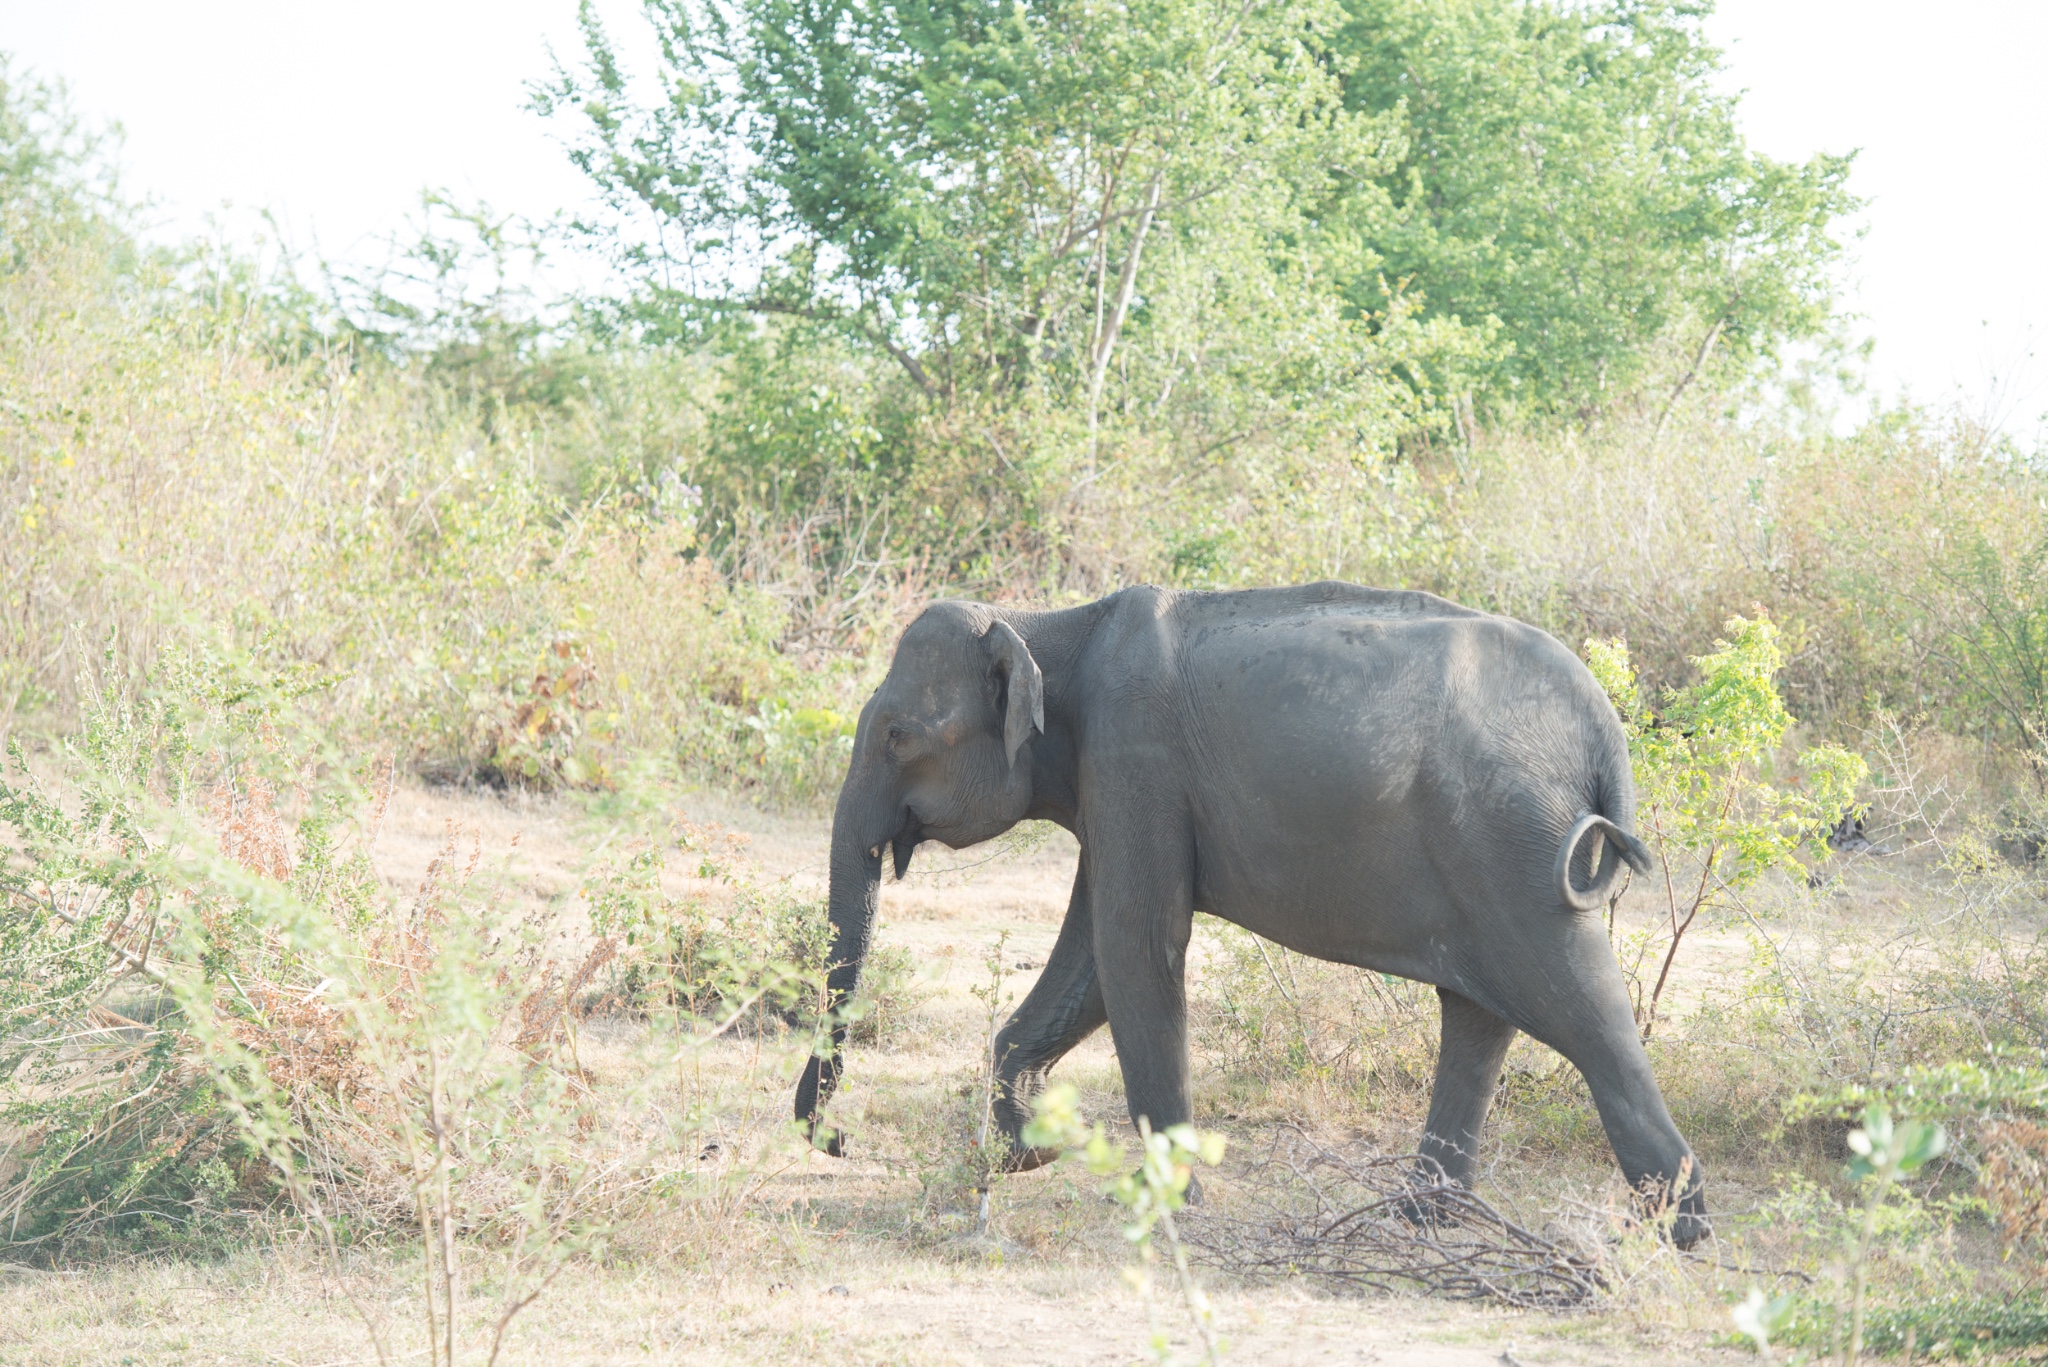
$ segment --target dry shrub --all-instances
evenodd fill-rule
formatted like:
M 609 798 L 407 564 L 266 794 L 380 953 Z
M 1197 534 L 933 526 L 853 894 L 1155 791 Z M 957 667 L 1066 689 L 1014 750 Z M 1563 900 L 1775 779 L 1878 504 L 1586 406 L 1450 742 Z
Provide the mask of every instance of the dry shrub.
M 812 1036 L 780 1024 L 751 1040 L 743 1084 L 688 1064 L 743 1026 L 818 995 L 817 975 L 730 937 L 719 959 L 717 991 L 692 1009 L 647 1013 L 627 1035 L 649 1057 L 610 1080 L 586 1060 L 598 1005 L 617 998 L 626 945 L 543 912 L 523 914 L 480 886 L 481 841 L 452 829 L 409 898 L 391 898 L 370 861 L 392 766 L 374 762 L 368 794 L 329 761 L 272 688 L 224 688 L 201 676 L 198 687 L 136 711 L 103 699 L 60 784 L 7 787 L 0 808 L 18 841 L 6 869 L 8 949 L 51 970 L 4 983 L 10 1053 L 0 1083 L 0 1205 L 10 1252 L 58 1260 L 111 1245 L 151 1248 L 246 1237 L 251 1219 L 303 1224 L 332 1246 L 376 1237 L 420 1240 L 423 1307 L 443 1329 L 437 1355 L 449 1360 L 481 1260 L 491 1262 L 497 1331 L 570 1260 L 598 1249 L 617 1231 L 702 1253 L 727 1234 L 795 1147 L 764 1077 L 791 1073 Z M 136 1021 L 109 1006 L 145 967 L 152 1013 Z M 814 909 L 784 895 L 779 895 L 808 934 Z M 375 1333 L 385 1312 L 360 1306 Z
M 1191 994 L 1190 1015 L 1201 1056 L 1214 1064 L 1232 1106 L 1258 1106 L 1296 1115 L 1305 1107 L 1321 1112 L 1342 1101 L 1405 1113 L 1425 1100 L 1433 1073 L 1439 1014 L 1435 991 L 1427 985 L 1299 955 L 1226 923 L 1204 917 L 1200 922 L 1199 968 Z
M 1676 425 L 1661 433 L 1649 422 L 1616 417 L 1584 430 L 1483 432 L 1468 456 L 1441 466 L 1431 491 L 1445 536 L 1440 564 L 1420 567 L 1419 585 L 1546 627 L 1570 643 L 1623 636 L 1648 681 L 1671 686 L 1688 680 L 1687 658 L 1713 639 L 1728 616 L 1761 600 L 1780 621 L 1789 617 L 1767 590 L 1775 553 L 1771 527 L 1784 493 L 1785 464 L 1775 440 L 1709 420 Z
M 823 985 L 833 938 L 823 898 L 800 893 L 788 880 L 769 881 L 746 852 L 747 836 L 674 812 L 663 837 L 635 839 L 591 871 L 585 889 L 591 930 L 616 948 L 604 956 L 613 969 L 601 1000 L 639 1016 L 669 1012 L 694 1021 L 725 1021 L 733 1031 L 784 1037 L 816 1028 L 826 1006 Z M 876 946 L 864 966 L 859 992 L 850 1004 L 848 1038 L 859 1044 L 882 1044 L 901 1032 L 924 998 L 910 956 L 898 947 Z
M 2032 1253 L 2036 1276 L 2048 1276 L 2048 1127 L 2021 1120 L 2004 1120 L 1985 1126 L 1980 1137 L 1985 1158 L 1979 1171 L 1979 1186 L 1990 1206 L 2007 1247 Z
M 207 813 L 215 831 L 221 854 L 251 872 L 280 881 L 288 880 L 293 870 L 289 827 L 276 808 L 276 792 L 270 781 L 259 773 L 246 772 L 239 783 L 216 781 L 209 798 Z
M 490 699 L 479 699 L 474 708 L 477 743 L 471 765 L 478 778 L 500 785 L 545 790 L 559 786 L 596 787 L 607 781 L 602 760 L 592 747 L 579 745 L 588 726 L 588 714 L 599 707 L 599 676 L 581 643 L 558 639 L 544 648 L 530 675 L 493 705 Z M 601 740 L 608 728 L 595 728 Z
M 0 736 L 19 710 L 45 731 L 72 723 L 93 686 L 133 696 L 165 647 L 225 639 L 322 688 L 312 703 L 340 741 L 385 750 L 436 778 L 544 786 L 605 783 L 616 756 L 668 752 L 697 775 L 804 802 L 835 778 L 840 726 L 777 727 L 772 708 L 848 715 L 876 647 L 924 594 L 918 565 L 883 545 L 882 520 L 835 503 L 726 529 L 712 554 L 681 473 L 702 453 L 701 379 L 666 389 L 649 358 L 622 358 L 599 386 L 551 406 L 459 401 L 428 368 L 394 365 L 338 344 L 280 348 L 270 303 L 226 288 L 190 295 L 139 266 L 143 279 L 53 260 L 0 276 L 0 382 L 17 417 L 0 428 L 0 492 L 22 515 L 0 548 Z M 72 636 L 113 647 L 83 678 L 78 652 L 52 649 Z
M 1477 432 L 1470 449 L 1434 459 L 1413 499 L 1418 534 L 1397 541 L 1381 575 L 1537 623 L 1569 642 L 1625 636 L 1648 681 L 1660 687 L 1689 681 L 1688 659 L 1729 615 L 1760 603 L 1787 631 L 1784 689 L 1794 713 L 1839 736 L 1867 724 L 1874 704 L 1907 715 L 1929 712 L 1950 731 L 2029 747 L 2048 713 L 2041 677 L 2048 513 L 2041 467 L 1970 422 L 1924 413 L 1897 414 L 1846 439 L 1807 435 L 1771 421 L 1735 422 L 1704 406 L 1667 427 L 1618 413 L 1581 427 Z

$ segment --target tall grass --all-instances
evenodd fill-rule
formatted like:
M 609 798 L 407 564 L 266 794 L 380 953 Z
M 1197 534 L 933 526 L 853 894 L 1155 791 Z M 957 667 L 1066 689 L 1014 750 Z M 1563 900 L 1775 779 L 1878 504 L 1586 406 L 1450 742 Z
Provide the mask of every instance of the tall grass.
M 1102 469 L 1078 485 L 1058 475 L 1076 434 L 1069 414 L 957 407 L 911 423 L 894 412 L 888 377 L 793 324 L 678 349 L 537 319 L 511 292 L 403 309 L 379 285 L 321 300 L 230 255 L 143 253 L 51 92 L 17 82 L 8 92 L 7 267 L 0 271 L 0 505 L 0 729 L 77 717 L 80 662 L 114 642 L 104 688 L 133 689 L 162 644 L 210 633 L 312 683 L 336 731 L 433 775 L 536 784 L 597 781 L 626 755 L 676 755 L 697 774 L 801 800 L 828 784 L 853 711 L 895 628 L 932 593 L 1071 600 L 1140 580 L 1214 589 L 1330 576 L 1427 588 L 1545 625 L 1570 643 L 1623 635 L 1652 685 L 1684 682 L 1691 652 L 1728 616 L 1762 603 L 1788 631 L 1790 702 L 1808 724 L 1847 734 L 1879 706 L 2025 750 L 2048 720 L 2048 483 L 2032 459 L 1980 431 L 1909 411 L 1844 439 L 1731 413 L 1729 397 L 1695 392 L 1670 415 L 1619 410 L 1566 426 L 1464 433 L 1457 441 L 1315 428 L 1191 465 L 1112 412 Z M 430 238 L 418 259 L 445 264 L 455 247 Z M 454 226 L 499 241 L 489 223 L 453 214 Z
M 820 780 L 812 752 L 838 743 L 848 696 L 879 631 L 902 613 L 906 578 L 880 552 L 844 569 L 816 562 L 817 527 L 759 527 L 708 555 L 687 475 L 697 403 L 686 366 L 622 359 L 599 398 L 517 410 L 458 397 L 420 366 L 393 365 L 338 341 L 283 347 L 273 301 L 239 282 L 161 261 L 124 273 L 82 248 L 41 254 L 0 278 L 0 485 L 11 525 L 0 539 L 0 732 L 23 718 L 62 726 L 91 689 L 133 690 L 166 644 L 216 637 L 313 686 L 338 737 L 394 750 L 405 765 L 436 773 L 539 784 L 597 779 L 610 753 L 669 753 L 718 778 L 807 795 Z

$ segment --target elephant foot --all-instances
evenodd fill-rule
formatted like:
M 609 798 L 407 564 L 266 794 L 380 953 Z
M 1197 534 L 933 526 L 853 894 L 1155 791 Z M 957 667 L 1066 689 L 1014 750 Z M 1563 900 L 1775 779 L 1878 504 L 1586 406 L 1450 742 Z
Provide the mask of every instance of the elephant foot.
M 1031 1171 L 1053 1163 L 1061 1157 L 1065 1150 L 1057 1148 L 1033 1147 L 1024 1145 L 1018 1136 L 1009 1136 L 1009 1146 L 1001 1164 L 1001 1170 L 1007 1173 L 1017 1173 Z
M 1463 1182 L 1448 1173 L 1435 1155 L 1425 1152 L 1418 1155 L 1410 1179 L 1411 1193 L 1397 1201 L 1393 1208 L 1397 1217 L 1412 1228 L 1426 1230 L 1457 1224 L 1454 1205 L 1443 1198 L 1446 1192 L 1463 1188 Z
M 1674 1247 L 1682 1251 L 1688 1251 L 1712 1237 L 1714 1231 L 1701 1194 L 1696 1192 L 1683 1200 L 1669 1230 L 1669 1237 Z
M 1680 1251 L 1688 1251 L 1713 1236 L 1713 1229 L 1695 1161 L 1689 1156 L 1680 1163 L 1678 1181 L 1669 1184 L 1647 1178 L 1637 1192 L 1635 1206 L 1638 1217 L 1656 1225 L 1664 1236 Z M 1685 1192 L 1674 1201 L 1674 1188 Z

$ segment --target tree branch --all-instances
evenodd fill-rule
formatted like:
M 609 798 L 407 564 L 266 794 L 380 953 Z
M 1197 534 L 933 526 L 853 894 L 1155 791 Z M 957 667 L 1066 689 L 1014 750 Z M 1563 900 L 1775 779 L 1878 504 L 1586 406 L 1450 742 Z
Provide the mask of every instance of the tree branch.
M 858 315 L 849 315 L 843 311 L 757 297 L 732 305 L 743 311 L 797 317 L 817 321 L 851 323 L 870 341 L 880 346 L 892 356 L 926 395 L 933 396 L 935 387 L 918 359 L 895 343 L 880 329 L 870 324 Z
M 1680 379 L 1667 400 L 1654 429 L 1653 438 L 1661 436 L 1678 401 L 1697 376 L 1713 349 L 1727 322 L 1725 315 L 1715 321 L 1700 345 L 1687 372 Z
M 1131 245 L 1120 270 L 1115 299 L 1108 318 L 1100 326 L 1092 349 L 1089 406 L 1090 446 L 1090 467 L 1094 465 L 1097 453 L 1097 429 L 1100 399 L 1110 358 L 1133 296 L 1142 250 L 1161 199 L 1164 175 L 1163 169 L 1155 172 L 1147 189 L 1145 206 L 1137 220 Z

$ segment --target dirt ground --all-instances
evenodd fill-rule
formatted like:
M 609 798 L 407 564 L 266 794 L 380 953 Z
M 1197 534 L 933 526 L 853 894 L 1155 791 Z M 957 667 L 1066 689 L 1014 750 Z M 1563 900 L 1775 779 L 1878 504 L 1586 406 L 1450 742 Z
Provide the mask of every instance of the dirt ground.
M 1016 1201 L 1075 1227 L 1064 1252 L 1012 1243 L 997 1262 L 895 1237 L 851 1209 L 905 1187 L 903 1172 L 856 1155 L 845 1161 L 810 1155 L 761 1191 L 758 1227 L 743 1252 L 714 1274 L 647 1257 L 574 1264 L 510 1329 L 501 1363 L 683 1363 L 1124 1364 L 1146 1359 L 1146 1309 L 1120 1275 L 1114 1209 L 1085 1194 L 1054 1210 L 1057 1179 L 1036 1173 L 1013 1180 Z M 307 1249 L 282 1243 L 215 1262 L 150 1262 L 64 1274 L 0 1270 L 0 1363 L 69 1364 L 275 1363 L 306 1367 L 377 1361 L 363 1318 L 377 1321 L 391 1362 L 425 1359 L 416 1309 L 416 1265 L 397 1252 L 361 1257 L 342 1275 Z M 1740 1282 L 1650 1315 L 1632 1313 L 1626 1297 L 1593 1313 L 1543 1315 L 1404 1297 L 1331 1298 L 1298 1283 L 1230 1285 L 1210 1275 L 1229 1364 L 1383 1364 L 1387 1367 L 1491 1367 L 1495 1364 L 1685 1364 L 1752 1356 L 1719 1346 Z M 862 1096 L 921 1095 L 935 1077 L 972 1066 L 985 1024 L 984 1008 L 969 995 L 993 938 L 1006 932 L 1002 992 L 1020 998 L 1051 948 L 1065 905 L 1077 850 L 1063 833 L 1027 849 L 954 855 L 927 846 L 909 880 L 884 886 L 881 941 L 910 951 L 929 994 L 910 1044 L 857 1054 L 848 1073 L 855 1115 Z M 482 874 L 504 896 L 539 907 L 573 904 L 581 870 L 625 825 L 583 805 L 406 788 L 393 796 L 375 852 L 393 891 L 408 893 L 451 836 L 482 848 Z M 823 890 L 827 822 L 767 816 L 708 794 L 687 798 L 689 817 L 742 833 L 764 876 Z M 1117 1103 L 1113 1055 L 1104 1030 L 1062 1065 L 1100 1115 Z M 1566 1175 L 1596 1199 L 1612 1161 L 1600 1144 Z M 1183 1362 L 1197 1360 L 1181 1309 L 1164 1294 L 1156 1306 Z M 790 1081 L 771 1069 L 754 1086 L 762 1115 L 783 1115 Z M 607 1068 L 603 1030 L 591 1029 L 592 1068 Z M 1379 1141 L 1413 1143 L 1402 1118 Z M 473 1325 L 472 1343 L 488 1343 L 488 1315 Z
M 1142 1313 L 1116 1279 L 1019 1269 L 1003 1272 L 926 1270 L 921 1276 L 881 1281 L 850 1271 L 846 1283 L 726 1286 L 580 1271 L 564 1278 L 517 1322 L 499 1361 L 564 1367 L 612 1363 L 692 1364 L 816 1362 L 963 1367 L 1114 1367 L 1145 1360 Z M 312 1269 L 252 1258 L 212 1267 L 151 1264 L 75 1278 L 20 1276 L 0 1283 L 0 1329 L 34 1320 L 34 1336 L 0 1338 L 0 1362 L 40 1365 L 262 1363 L 325 1367 L 378 1362 L 360 1319 L 332 1283 Z M 1708 1346 L 1705 1335 L 1635 1332 L 1590 1318 L 1494 1312 L 1411 1299 L 1333 1300 L 1283 1288 L 1251 1292 L 1223 1289 L 1216 1298 L 1226 1363 L 1350 1367 L 1496 1367 L 1509 1363 L 1586 1367 L 1755 1360 L 1753 1354 Z M 424 1360 L 420 1335 L 405 1333 L 397 1268 L 372 1312 L 383 1312 L 391 1361 Z M 1178 1334 L 1177 1361 L 1197 1360 L 1185 1335 Z

